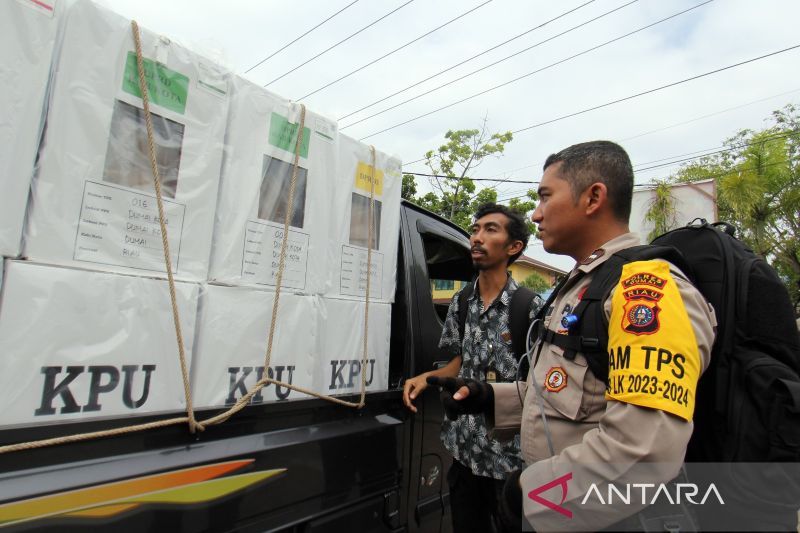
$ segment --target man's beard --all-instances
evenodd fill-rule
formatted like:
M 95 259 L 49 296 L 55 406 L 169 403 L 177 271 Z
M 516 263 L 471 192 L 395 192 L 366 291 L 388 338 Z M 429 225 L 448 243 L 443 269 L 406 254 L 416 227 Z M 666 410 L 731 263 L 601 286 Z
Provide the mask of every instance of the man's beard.
M 485 263 L 481 263 L 474 261 L 473 262 L 473 267 L 478 271 L 484 271 L 490 269 L 490 265 L 488 265 Z

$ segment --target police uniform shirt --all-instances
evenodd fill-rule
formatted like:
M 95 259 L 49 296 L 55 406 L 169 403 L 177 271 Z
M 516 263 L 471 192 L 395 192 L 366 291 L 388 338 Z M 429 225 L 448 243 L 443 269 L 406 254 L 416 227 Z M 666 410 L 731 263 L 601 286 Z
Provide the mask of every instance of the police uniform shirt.
M 592 482 L 606 483 L 622 479 L 631 466 L 640 463 L 659 463 L 658 471 L 651 474 L 654 482 L 667 482 L 678 474 L 693 427 L 691 422 L 697 378 L 708 365 L 716 322 L 712 307 L 677 268 L 662 260 L 633 262 L 624 266 L 620 279 L 603 305 L 609 325 L 609 387 L 596 378 L 588 368 L 585 356 L 579 353 L 570 361 L 559 347 L 544 343 L 528 382 L 523 385 L 524 405 L 520 405 L 516 384 L 495 384 L 495 428 L 507 431 L 521 426 L 521 449 L 527 467 L 521 475 L 524 514 L 536 530 L 599 530 L 622 519 L 619 507 L 601 505 L 596 498 L 581 504 Z M 613 253 L 639 244 L 638 236 L 629 232 L 608 242 L 575 268 L 545 317 L 545 328 L 566 334 L 567 317 L 578 304 L 596 269 Z M 569 489 L 558 511 L 528 494 L 550 483 L 556 491 L 542 498 L 559 502 L 558 483 Z M 530 379 L 536 379 L 556 455 L 549 452 L 540 406 Z M 631 504 L 623 511 L 632 514 L 641 509 Z

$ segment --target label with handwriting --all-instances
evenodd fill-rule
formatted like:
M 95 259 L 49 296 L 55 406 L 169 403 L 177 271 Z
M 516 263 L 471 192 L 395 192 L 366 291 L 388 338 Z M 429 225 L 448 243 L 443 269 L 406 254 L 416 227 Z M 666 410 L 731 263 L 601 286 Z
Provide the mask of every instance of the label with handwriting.
M 259 220 L 249 220 L 246 226 L 242 266 L 242 278 L 253 283 L 275 286 L 280 263 L 280 256 L 284 232 L 284 226 Z M 305 233 L 291 228 L 288 235 L 281 286 L 296 289 L 305 289 L 308 258 L 309 235 Z
M 73 256 L 75 260 L 161 272 L 166 272 L 157 201 L 154 196 L 132 191 L 109 184 L 86 181 Z M 186 206 L 163 198 L 165 216 L 173 273 L 178 274 L 181 238 Z
M 382 278 L 384 254 L 372 250 L 371 267 L 367 269 L 367 254 L 368 250 L 364 248 L 342 245 L 340 280 L 340 290 L 343 295 L 358 296 L 366 296 L 366 290 L 367 272 L 370 271 L 370 298 L 382 298 Z

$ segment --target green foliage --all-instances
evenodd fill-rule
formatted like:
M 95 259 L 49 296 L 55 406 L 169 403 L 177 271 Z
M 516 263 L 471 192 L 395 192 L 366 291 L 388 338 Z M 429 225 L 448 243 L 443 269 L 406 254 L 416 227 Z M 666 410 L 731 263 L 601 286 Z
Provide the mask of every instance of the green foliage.
M 549 289 L 552 285 L 543 277 L 537 273 L 532 273 L 523 280 L 519 285 L 526 287 L 532 290 L 538 294 L 540 294 Z
M 657 183 L 655 190 L 655 195 L 645 215 L 645 220 L 654 223 L 654 228 L 648 236 L 648 241 L 652 240 L 656 237 L 675 228 L 676 209 L 674 205 L 674 200 L 671 195 L 670 184 L 664 180 Z
M 406 175 L 403 180 L 403 197 L 450 220 L 468 230 L 472 223 L 472 216 L 480 205 L 489 202 L 497 202 L 497 193 L 493 186 L 479 189 L 470 176 L 478 166 L 488 158 L 502 156 L 506 145 L 514 139 L 511 132 L 488 134 L 485 118 L 482 127 L 478 129 L 452 130 L 446 132 L 445 136 L 446 142 L 434 150 L 428 151 L 425 155 L 425 163 L 435 177 L 428 178 L 433 191 L 418 197 L 414 176 Z M 527 200 L 512 199 L 509 205 L 526 216 L 535 206 L 536 192 L 529 191 Z M 530 222 L 529 228 L 534 229 Z
M 404 174 L 402 180 L 401 198 L 411 201 L 415 201 L 415 197 L 417 193 L 415 178 L 413 175 L 408 174 Z
M 796 311 L 800 308 L 800 116 L 795 106 L 789 105 L 772 113 L 772 125 L 760 131 L 742 130 L 724 143 L 728 151 L 704 159 L 680 170 L 672 181 L 687 182 L 712 178 L 716 180 L 719 219 L 732 223 L 739 229 L 739 238 L 771 264 L 786 282 Z
M 533 239 L 539 234 L 536 226 L 532 221 L 529 215 L 536 207 L 538 199 L 538 195 L 535 190 L 527 190 L 526 198 L 522 199 L 518 198 L 511 198 L 509 201 L 508 206 L 522 215 L 526 222 L 527 227 Z

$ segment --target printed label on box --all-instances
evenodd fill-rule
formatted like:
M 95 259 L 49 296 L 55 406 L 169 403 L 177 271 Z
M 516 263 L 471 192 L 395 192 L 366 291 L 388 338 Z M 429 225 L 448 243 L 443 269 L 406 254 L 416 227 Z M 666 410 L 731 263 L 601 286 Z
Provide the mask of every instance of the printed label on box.
M 382 170 L 375 168 L 364 162 L 359 161 L 356 172 L 355 181 L 355 188 L 365 192 L 369 195 L 371 193 L 373 177 L 375 182 L 374 191 L 375 197 L 383 195 L 383 180 L 384 174 Z
M 262 221 L 249 220 L 246 226 L 242 270 L 242 278 L 257 284 L 270 285 L 276 285 L 282 243 L 284 232 L 283 226 Z M 305 289 L 308 256 L 309 235 L 296 230 L 289 230 L 282 281 L 282 287 Z
M 164 256 L 159 216 L 156 197 L 101 183 L 86 180 L 74 252 L 75 260 L 155 271 L 165 272 Z M 186 207 L 182 204 L 164 199 L 165 221 L 169 242 L 173 272 L 178 273 L 181 239 Z
M 269 144 L 276 147 L 294 154 L 297 142 L 297 137 L 299 129 L 298 124 L 289 122 L 285 117 L 273 112 L 271 116 L 268 140 Z M 299 155 L 304 158 L 308 158 L 308 153 L 311 129 L 307 127 L 303 127 L 303 137 Z
M 152 103 L 181 114 L 185 113 L 188 94 L 189 78 L 181 73 L 171 70 L 162 64 L 143 57 L 143 66 L 148 92 L 149 99 Z M 122 90 L 135 96 L 141 98 L 136 54 L 128 51 L 124 72 Z
M 361 296 L 366 296 L 367 264 L 367 258 L 368 250 L 345 245 L 342 245 L 340 280 L 340 291 L 342 295 Z M 382 298 L 382 292 L 383 254 L 373 250 L 371 259 L 370 276 L 370 298 Z

